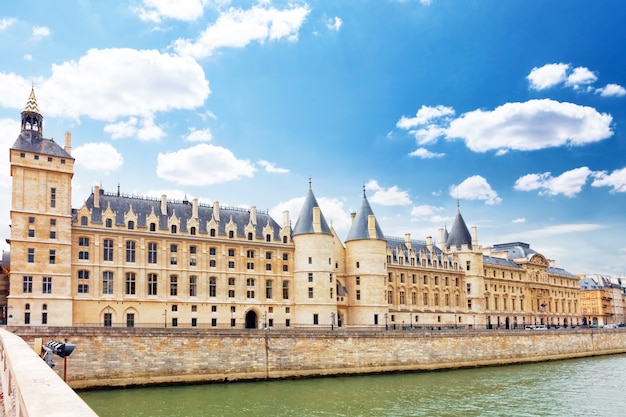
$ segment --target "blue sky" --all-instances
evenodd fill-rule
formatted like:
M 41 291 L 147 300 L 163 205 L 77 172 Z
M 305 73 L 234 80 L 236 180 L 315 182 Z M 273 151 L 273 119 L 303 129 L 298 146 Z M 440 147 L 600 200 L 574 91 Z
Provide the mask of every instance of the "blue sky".
M 349 228 L 351 211 L 358 209 L 364 188 L 385 235 L 438 240 L 438 228 L 450 227 L 459 206 L 468 226 L 477 226 L 480 246 L 522 240 L 571 273 L 626 274 L 626 48 L 626 4 L 622 1 L 451 0 L 257 1 L 204 0 L 56 1 L 33 0 L 28 2 L 3 2 L 0 9 L 0 139 L 7 152 L 0 160 L 0 187 L 10 196 L 8 150 L 19 134 L 19 119 L 33 84 L 44 120 L 44 135 L 64 144 L 64 131 L 72 131 L 72 154 L 76 158 L 72 206 L 80 207 L 94 185 L 131 195 L 192 199 L 229 206 L 252 206 L 269 211 L 280 224 L 287 209 L 294 225 L 310 181 L 325 216 L 343 240 Z M 0 234 L 9 237 L 9 200 L 0 201 Z

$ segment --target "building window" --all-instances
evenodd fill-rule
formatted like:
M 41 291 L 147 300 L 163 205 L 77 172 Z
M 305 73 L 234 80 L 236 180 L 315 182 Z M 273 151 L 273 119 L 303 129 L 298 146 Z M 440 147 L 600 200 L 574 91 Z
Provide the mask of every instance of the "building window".
M 136 277 L 135 273 L 131 272 L 127 272 L 125 276 L 125 294 L 128 295 L 135 295 L 136 291 Z
M 246 265 L 247 270 L 254 270 L 254 262 L 247 262 Z
M 216 297 L 217 283 L 217 279 L 213 277 L 212 276 L 209 280 L 209 296 L 212 297 Z
M 110 219 L 106 219 L 105 223 L 105 227 L 108 228 L 112 228 L 112 219 L 108 218 Z
M 196 297 L 197 295 L 197 277 L 195 276 L 190 276 L 189 279 L 189 295 L 192 297 Z M 194 312 L 193 307 L 195 307 L 196 306 L 192 306 L 192 312 L 193 310 Z
M 360 276 L 357 276 L 356 279 L 356 285 L 359 286 L 360 284 Z
M 103 242 L 103 260 L 106 261 L 113 261 L 113 240 L 109 239 L 105 239 Z
M 313 295 L 313 289 L 314 288 L 310 287 L 308 289 L 308 298 L 310 299 L 314 298 Z
M 229 278 L 228 279 L 228 285 L 230 286 L 234 286 L 235 284 L 235 278 L 231 278 L 233 277 Z
M 209 255 L 214 256 L 216 255 L 216 249 L 215 247 L 211 247 L 210 249 L 209 247 Z
M 359 301 L 361 300 L 361 290 L 356 290 L 356 300 Z
M 136 258 L 136 243 L 133 241 L 127 241 L 126 244 L 126 262 L 133 263 L 135 262 Z
M 197 305 L 191 305 L 191 312 L 197 312 Z
M 175 257 L 171 257 L 170 262 L 171 265 L 177 265 L 177 258 Z
M 23 293 L 32 293 L 32 285 L 33 277 L 31 276 L 24 276 L 23 279 Z
M 42 293 L 45 294 L 51 294 L 52 292 L 52 277 L 43 277 L 42 280 Z
M 235 290 L 233 289 L 229 289 L 228 292 L 228 297 L 231 298 L 235 298 Z
M 283 265 L 283 272 L 288 272 L 288 265 Z
M 79 242 L 79 246 L 84 247 L 88 247 L 90 242 L 88 237 L 79 237 L 78 244 Z
M 78 255 L 79 260 L 88 260 L 89 258 L 89 252 L 87 251 L 80 251 L 79 250 Z
M 28 237 L 32 238 L 35 237 L 35 230 L 33 229 L 29 229 L 28 232 Z
M 290 254 L 286 253 L 283 253 L 282 256 L 283 261 L 287 261 L 288 259 L 288 255 Z
M 178 318 L 172 318 L 172 327 L 177 327 L 178 325 Z M 175 233 L 174 231 L 173 233 Z
M 32 314 L 28 311 L 27 310 L 24 314 L 24 323 L 26 324 L 30 324 L 30 314 Z
M 197 263 L 196 258 L 190 258 L 189 261 L 189 265 L 192 266 L 196 266 Z
M 130 220 L 132 221 L 128 221 L 128 226 L 127 226 L 129 230 L 134 230 L 134 221 Z
M 156 224 L 154 223 L 150 223 L 150 227 L 149 228 L 151 232 L 157 231 L 156 230 Z
M 53 186 L 50 190 L 50 206 L 51 208 L 55 208 L 56 206 L 56 188 L 54 187 Z
M 56 231 L 50 231 L 50 239 L 56 239 Z
M 156 296 L 157 294 L 157 275 L 152 273 L 148 274 L 148 295 L 151 296 Z
M 102 290 L 102 294 L 109 294 L 107 295 L 113 294 L 113 272 L 109 271 L 104 271 L 103 274 Z
M 267 263 L 265 268 L 267 272 L 268 271 L 271 271 L 272 269 L 272 265 L 269 263 Z
M 211 321 L 211 325 L 212 327 L 216 327 L 217 325 L 217 320 L 216 318 L 212 318 Z
M 250 231 L 247 236 L 248 238 L 248 240 L 253 240 L 253 235 Z
M 267 260 L 271 260 L 272 258 L 272 252 L 269 252 L 269 251 L 265 253 L 265 259 Z
M 171 311 L 173 312 L 177 312 L 178 310 L 178 305 L 175 304 L 171 306 Z
M 313 282 L 313 273 L 308 273 L 308 282 L 311 283 Z
M 228 256 L 230 257 L 234 257 L 235 255 L 235 249 L 228 249 Z
M 216 235 L 216 230 L 214 229 L 210 229 L 210 237 L 215 237 Z
M 266 295 L 265 293 L 266 299 L 271 299 L 273 298 L 272 289 L 272 285 L 273 285 L 271 280 L 266 280 Z
M 216 266 L 216 260 L 212 259 L 210 260 L 209 261 L 209 267 L 215 268 Z
M 248 278 L 246 281 L 246 285 L 249 287 L 254 287 L 255 285 L 255 280 L 252 278 Z
M 313 314 L 313 323 L 314 325 L 318 325 L 319 323 L 319 315 L 317 314 Z
M 196 254 L 197 252 L 197 247 L 195 246 L 190 246 L 189 249 L 190 254 Z
M 55 264 L 56 260 L 56 251 L 54 250 L 49 250 L 49 263 L 51 264 Z
M 130 327 L 130 328 L 134 327 L 135 323 L 135 315 L 132 313 L 127 313 L 126 318 L 126 327 Z
M 228 237 L 231 239 L 235 238 L 234 237 L 234 233 L 232 230 L 228 232 Z
M 197 318 L 192 318 L 191 321 L 191 327 L 197 327 Z
M 156 264 L 157 262 L 157 243 L 151 242 L 149 243 L 148 244 L 148 263 L 152 264 Z
M 246 295 L 248 299 L 254 299 L 255 297 L 255 291 L 253 290 L 247 290 Z
M 177 276 L 175 275 L 171 275 L 170 278 L 170 296 L 177 296 L 178 284 Z
M 282 295 L 284 300 L 288 300 L 289 298 L 289 281 L 283 281 L 282 284 Z
M 190 234 L 192 235 L 196 235 L 196 227 L 191 227 L 190 230 Z
M 308 264 L 312 264 L 312 257 L 308 257 Z
M 35 249 L 33 248 L 28 248 L 28 263 L 34 263 L 35 253 Z
M 82 226 L 87 226 L 88 224 L 88 217 L 86 216 L 81 216 L 81 218 L 80 222 Z
M 175 253 L 177 252 L 177 245 L 175 244 L 171 244 L 170 247 L 170 252 Z
M 88 294 L 89 292 L 89 271 L 85 270 L 79 270 L 78 273 L 78 293 L 81 294 Z
M 171 228 L 171 232 L 172 234 L 176 234 L 177 232 L 177 225 L 172 225 Z
M 233 261 L 228 261 L 228 268 L 230 269 L 234 269 L 235 267 L 235 262 Z

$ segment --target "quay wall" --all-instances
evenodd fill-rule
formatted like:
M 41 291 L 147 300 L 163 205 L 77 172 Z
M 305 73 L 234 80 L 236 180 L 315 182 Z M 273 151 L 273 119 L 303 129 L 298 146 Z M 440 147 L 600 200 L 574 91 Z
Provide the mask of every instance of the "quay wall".
M 55 372 L 66 375 L 68 385 L 75 389 L 269 379 L 462 368 L 544 361 L 621 353 L 626 353 L 626 329 L 585 329 L 532 331 L 517 330 L 498 331 L 494 330 L 404 331 L 304 330 L 226 330 L 42 327 L 8 327 L 32 347 L 35 339 L 67 341 L 77 346 L 67 361 L 67 371 L 61 358 L 55 358 Z

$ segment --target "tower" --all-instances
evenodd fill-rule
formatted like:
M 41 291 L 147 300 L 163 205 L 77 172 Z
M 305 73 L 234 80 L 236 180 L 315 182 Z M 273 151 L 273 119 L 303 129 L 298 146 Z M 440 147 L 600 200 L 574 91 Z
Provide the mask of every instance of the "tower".
M 10 167 L 12 179 L 11 211 L 10 215 L 11 227 L 10 294 L 8 298 L 8 313 L 7 324 L 12 325 L 48 325 L 63 326 L 72 324 L 71 249 L 71 187 L 74 160 L 69 152 L 71 148 L 71 135 L 66 132 L 65 147 L 59 146 L 54 140 L 43 137 L 43 117 L 40 112 L 33 87 L 24 109 L 21 113 L 21 132 L 10 150 Z

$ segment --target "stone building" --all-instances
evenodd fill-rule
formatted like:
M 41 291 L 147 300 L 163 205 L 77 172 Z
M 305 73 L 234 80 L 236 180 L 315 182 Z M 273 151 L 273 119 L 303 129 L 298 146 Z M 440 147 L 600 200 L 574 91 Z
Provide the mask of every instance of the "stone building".
M 326 221 L 310 186 L 293 230 L 288 212 L 283 213 L 282 226 L 267 213 L 253 207 L 246 209 L 200 204 L 197 199 L 178 201 L 132 196 L 95 187 L 80 208 L 71 208 L 73 165 L 70 133 L 66 133 L 64 147 L 43 136 L 43 121 L 33 89 L 22 114 L 21 132 L 10 150 L 12 189 L 10 256 L 2 266 L 10 278 L 7 321 L 11 325 L 94 326 L 151 326 L 217 328 L 366 327 L 378 326 L 395 329 L 416 327 L 517 328 L 533 323 L 562 326 L 579 323 L 579 278 L 561 269 L 522 242 L 483 248 L 478 243 L 476 227 L 469 231 L 459 210 L 450 232 L 441 228 L 437 245 L 430 236 L 419 242 L 408 234 L 401 238 L 385 236 L 364 194 L 344 242 Z

